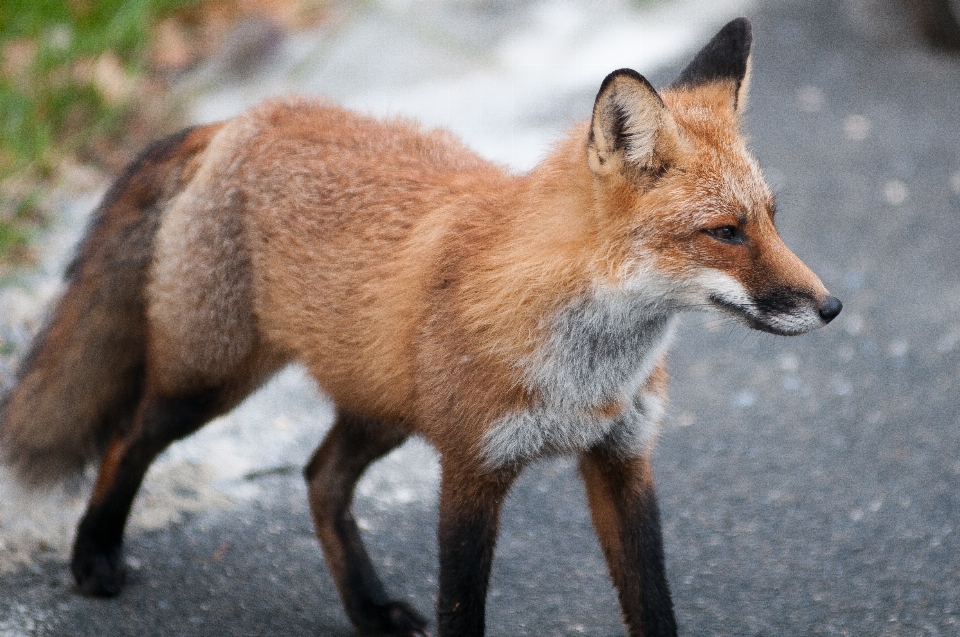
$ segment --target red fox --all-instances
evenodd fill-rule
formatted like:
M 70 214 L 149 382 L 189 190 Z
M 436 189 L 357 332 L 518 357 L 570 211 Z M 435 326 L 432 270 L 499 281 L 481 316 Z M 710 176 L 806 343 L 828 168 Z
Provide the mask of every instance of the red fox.
M 368 465 L 417 434 L 440 452 L 439 585 L 435 633 L 444 637 L 480 636 L 501 504 L 515 477 L 532 461 L 559 453 L 577 456 L 595 526 L 631 636 L 674 636 L 677 629 L 667 580 L 650 457 L 666 398 L 665 352 L 679 311 L 715 308 L 756 329 L 783 335 L 801 334 L 830 322 L 842 309 L 813 272 L 785 247 L 774 228 L 774 200 L 739 131 L 750 69 L 751 27 L 745 18 L 727 24 L 662 93 L 634 70 L 618 69 L 602 80 L 590 120 L 576 127 L 533 171 L 517 176 L 480 158 L 444 131 L 426 131 L 406 119 L 375 120 L 314 99 L 273 100 L 229 121 L 189 129 L 149 147 L 108 192 L 66 275 L 68 286 L 31 349 L 1 411 L 0 443 L 6 460 L 33 482 L 50 481 L 100 458 L 99 473 L 75 539 L 70 568 L 82 593 L 114 596 L 124 583 L 122 544 L 125 521 L 147 468 L 164 448 L 230 409 L 291 360 L 303 364 L 336 406 L 336 421 L 305 469 L 315 530 L 350 620 L 361 635 L 425 636 L 428 623 L 413 608 L 390 597 L 374 570 L 350 510 L 354 487 Z

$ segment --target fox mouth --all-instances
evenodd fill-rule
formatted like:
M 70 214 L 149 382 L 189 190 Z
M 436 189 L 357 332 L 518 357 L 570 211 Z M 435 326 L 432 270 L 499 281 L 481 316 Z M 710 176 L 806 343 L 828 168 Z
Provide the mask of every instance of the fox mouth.
M 793 298 L 789 304 L 791 308 L 778 311 L 768 310 L 765 306 L 771 304 L 760 301 L 745 305 L 727 300 L 721 296 L 714 294 L 709 297 L 710 302 L 722 312 L 732 315 L 752 329 L 782 336 L 790 336 L 803 334 L 824 324 L 820 321 L 812 322 L 799 316 L 797 312 L 803 305 Z

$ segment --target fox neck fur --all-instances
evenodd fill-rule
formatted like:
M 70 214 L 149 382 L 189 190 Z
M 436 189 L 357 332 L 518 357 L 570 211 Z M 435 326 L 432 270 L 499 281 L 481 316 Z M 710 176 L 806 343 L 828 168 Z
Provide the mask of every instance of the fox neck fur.
M 640 268 L 629 252 L 630 216 L 611 212 L 597 203 L 605 198 L 595 191 L 595 178 L 584 159 L 588 133 L 582 125 L 530 174 L 517 177 L 513 190 L 504 188 L 494 210 L 498 218 L 473 217 L 469 222 L 490 233 L 485 249 L 458 278 L 462 294 L 476 301 L 465 308 L 462 327 L 485 336 L 477 340 L 492 348 L 488 355 L 502 359 L 507 376 L 525 398 L 494 420 L 482 437 L 481 454 L 488 468 L 523 463 L 544 454 L 579 452 L 601 443 L 626 457 L 651 450 L 665 401 L 665 355 L 680 307 L 668 300 L 665 283 L 654 267 Z

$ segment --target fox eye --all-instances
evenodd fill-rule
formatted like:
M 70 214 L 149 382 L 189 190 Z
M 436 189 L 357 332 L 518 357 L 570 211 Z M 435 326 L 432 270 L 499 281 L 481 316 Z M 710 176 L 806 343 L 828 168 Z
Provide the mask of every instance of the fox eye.
M 738 245 L 743 243 L 743 236 L 738 227 L 731 225 L 727 225 L 719 227 L 705 230 L 705 232 L 714 238 L 723 242 Z

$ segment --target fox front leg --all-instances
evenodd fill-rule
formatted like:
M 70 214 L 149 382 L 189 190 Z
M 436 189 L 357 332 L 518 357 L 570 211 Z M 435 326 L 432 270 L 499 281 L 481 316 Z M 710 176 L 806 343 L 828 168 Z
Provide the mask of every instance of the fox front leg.
M 499 523 L 500 511 L 508 490 L 517 474 L 514 470 L 487 472 L 470 470 L 469 463 L 458 463 L 444 459 L 440 498 L 440 515 L 438 531 L 440 571 L 437 613 L 438 637 L 483 637 L 485 624 L 485 601 Z
M 593 520 L 620 602 L 630 637 L 676 637 L 677 629 L 669 587 L 666 577 L 660 519 L 649 458 L 642 457 L 624 459 L 614 456 L 603 450 L 594 450 L 581 457 L 580 468 L 585 482 Z

